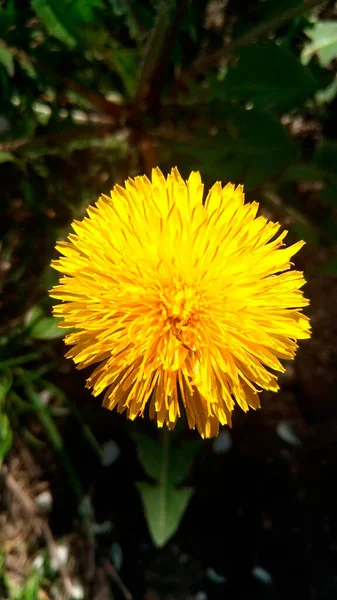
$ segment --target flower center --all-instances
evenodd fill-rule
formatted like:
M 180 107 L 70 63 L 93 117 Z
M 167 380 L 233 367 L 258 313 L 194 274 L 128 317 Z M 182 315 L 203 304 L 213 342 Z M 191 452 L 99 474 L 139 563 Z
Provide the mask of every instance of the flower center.
M 177 284 L 167 289 L 161 296 L 160 307 L 163 323 L 163 332 L 172 334 L 185 348 L 193 351 L 196 350 L 196 345 L 200 323 L 200 318 L 204 313 L 204 304 L 199 291 L 192 287 L 185 284 Z

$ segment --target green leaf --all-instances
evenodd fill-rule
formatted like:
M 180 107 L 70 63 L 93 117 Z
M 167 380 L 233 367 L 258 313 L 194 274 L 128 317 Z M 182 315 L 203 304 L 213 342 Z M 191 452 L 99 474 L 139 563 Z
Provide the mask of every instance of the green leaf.
M 109 59 L 117 73 L 118 73 L 124 85 L 125 90 L 129 97 L 133 95 L 136 85 L 137 75 L 139 67 L 139 59 L 136 52 L 133 50 L 118 48 L 111 51 Z
M 268 181 L 282 173 L 284 169 L 296 159 L 296 147 L 279 120 L 266 113 L 254 109 L 246 110 L 235 108 L 225 111 L 222 106 L 210 105 L 209 110 L 213 117 L 214 126 L 221 122 L 221 127 L 215 137 L 209 135 L 210 123 L 209 128 L 200 130 L 198 135 L 188 143 L 172 144 L 172 154 L 175 163 L 184 164 L 189 168 L 192 163 L 194 168 L 201 171 L 211 180 L 231 181 L 235 183 L 243 183 L 248 190 Z
M 33 339 L 42 340 L 48 340 L 57 339 L 65 336 L 70 330 L 58 326 L 62 319 L 50 316 L 46 316 L 42 308 L 37 304 L 29 313 L 26 324 L 29 329 L 29 334 Z
M 140 433 L 132 433 L 132 437 L 136 444 L 138 458 L 146 474 L 159 482 L 161 476 L 162 462 L 162 446 L 159 441 Z
M 39 592 L 43 575 L 44 574 L 34 571 L 27 577 L 27 578 L 23 586 L 24 587 L 13 589 L 10 598 L 13 600 L 39 600 Z
M 311 42 L 307 43 L 302 50 L 301 59 L 303 64 L 307 64 L 309 62 L 313 55 L 317 54 L 318 59 L 322 67 L 328 66 L 331 61 L 337 57 L 337 22 L 329 20 L 317 21 L 312 28 L 305 30 L 305 34 L 310 38 Z
M 71 34 L 68 30 L 60 21 L 55 14 L 51 5 L 51 3 L 46 0 L 32 0 L 32 6 L 35 11 L 41 22 L 45 27 L 48 33 L 56 38 L 66 45 L 70 49 L 74 48 L 77 44 L 77 40 Z
M 169 473 L 168 478 L 170 485 L 178 485 L 182 483 L 190 472 L 193 462 L 200 448 L 201 443 L 198 441 L 188 441 L 180 444 L 179 446 L 171 448 L 170 455 Z
M 38 418 L 43 426 L 51 444 L 58 456 L 67 474 L 73 490 L 79 504 L 83 501 L 83 493 L 82 486 L 66 452 L 64 445 L 63 439 L 59 431 L 51 414 L 48 406 L 42 403 L 39 394 L 37 393 L 30 380 L 31 374 L 22 369 L 18 370 L 18 376 L 23 386 L 26 395 L 35 411 Z
M 14 61 L 13 56 L 10 50 L 5 46 L 4 45 L 0 45 L 0 64 L 2 64 L 5 68 L 9 76 L 12 77 L 14 74 Z
M 120 16 L 124 15 L 128 7 L 127 8 L 127 4 L 128 3 L 123 0 L 110 0 L 110 4 L 114 15 L 116 16 Z
M 331 83 L 324 89 L 321 90 L 316 93 L 315 98 L 316 101 L 319 105 L 322 104 L 330 102 L 336 97 L 337 93 L 337 77 L 335 77 Z
M 308 68 L 302 65 L 295 54 L 275 42 L 257 43 L 239 50 L 237 66 L 230 66 L 226 77 L 222 85 L 218 83 L 218 91 L 222 89 L 222 95 L 224 99 L 238 100 L 245 103 L 251 102 L 255 108 L 271 110 L 282 112 L 297 106 L 307 98 L 314 94 L 319 86 Z
M 282 181 L 299 181 L 314 182 L 323 179 L 326 175 L 324 170 L 316 165 L 312 163 L 300 163 L 300 162 L 289 166 L 285 171 L 282 176 Z
M 13 380 L 13 376 L 12 372 L 9 370 L 0 374 L 0 411 L 1 411 L 4 405 L 7 395 L 10 390 L 12 386 Z
M 123 18 L 129 30 L 130 37 L 136 40 L 144 36 L 143 27 L 138 17 L 138 12 L 141 11 L 146 13 L 146 8 L 139 5 L 133 4 L 128 0 L 110 0 L 110 3 L 114 16 Z
M 19 63 L 21 67 L 31 79 L 36 79 L 37 75 L 36 70 L 32 62 L 29 58 L 24 55 L 23 56 L 19 55 L 17 58 Z
M 144 507 L 147 522 L 152 539 L 156 547 L 162 547 L 173 536 L 177 529 L 193 493 L 193 489 L 189 488 L 184 488 L 177 490 L 166 485 L 158 485 L 154 486 L 144 483 L 137 483 L 137 487 L 140 493 Z
M 98 17 L 104 6 L 102 0 L 81 0 L 81 2 L 75 2 L 72 0 L 32 0 L 32 5 L 38 16 L 48 32 L 51 35 L 58 39 L 72 50 L 78 43 L 85 43 L 87 34 L 92 33 L 91 29 L 100 24 L 98 21 Z M 101 32 L 97 31 L 95 38 L 90 35 L 90 43 L 92 43 L 94 38 L 99 45 L 101 35 L 105 35 L 105 30 L 102 28 Z
M 0 413 L 0 469 L 3 461 L 12 444 L 12 432 L 9 421 L 8 417 L 5 413 Z
M 23 596 L 23 600 L 38 600 L 38 594 L 40 587 L 42 577 L 40 573 L 32 573 L 28 579 L 25 585 L 24 595 Z
M 16 162 L 16 158 L 15 157 L 12 153 L 4 151 L 0 151 L 0 165 L 1 163 L 12 162 Z
M 169 445 L 165 457 L 162 444 L 157 440 L 143 434 L 133 432 L 132 437 L 136 444 L 138 458 L 145 472 L 151 477 L 159 482 L 163 474 L 163 469 L 165 469 L 168 483 L 172 487 L 183 482 L 190 470 L 194 459 L 200 447 L 200 442 L 184 442 L 177 446 Z
M 42 340 L 49 340 L 61 338 L 70 331 L 59 326 L 60 320 L 55 317 L 44 317 L 31 329 L 30 335 L 33 339 Z
M 8 34 L 9 30 L 15 26 L 17 19 L 17 14 L 15 4 L 15 0 L 9 0 L 5 3 L 2 1 L 0 11 L 0 38 L 5 39 Z
M 200 442 L 185 442 L 176 447 L 170 446 L 170 433 L 164 430 L 162 444 L 143 434 L 132 434 L 137 446 L 138 457 L 146 473 L 155 479 L 158 484 L 152 485 L 141 483 L 137 484 L 144 505 L 145 515 L 154 544 L 159 547 L 164 545 L 175 532 L 178 527 L 193 491 L 189 488 L 175 489 L 175 486 L 181 483 L 186 478 L 196 454 L 200 446 Z

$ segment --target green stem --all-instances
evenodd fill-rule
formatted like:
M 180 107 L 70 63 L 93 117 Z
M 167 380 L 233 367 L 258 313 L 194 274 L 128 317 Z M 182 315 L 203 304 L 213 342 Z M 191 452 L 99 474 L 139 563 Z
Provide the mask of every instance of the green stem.
M 156 67 L 165 39 L 166 34 L 170 24 L 171 12 L 175 4 L 174 0 L 159 0 L 157 7 L 157 13 L 155 23 L 149 37 L 145 52 L 144 58 L 142 64 L 136 93 L 134 102 L 136 104 L 142 99 L 147 82 L 149 81 Z
M 85 422 L 82 417 L 80 412 L 74 404 L 70 399 L 59 387 L 52 383 L 46 380 L 41 377 L 37 376 L 39 383 L 48 389 L 57 396 L 65 403 L 67 404 L 72 414 L 76 419 L 81 429 L 83 436 L 90 445 L 97 456 L 101 461 L 102 455 L 102 451 L 100 445 L 89 426 Z
M 81 504 L 84 495 L 80 481 L 77 477 L 64 449 L 63 440 L 50 414 L 48 407 L 43 404 L 34 389 L 29 378 L 26 376 L 24 371 L 22 371 L 18 374 L 24 387 L 26 393 L 37 415 L 47 434 L 49 439 L 63 466 L 68 476 L 79 505 Z
M 160 514 L 159 523 L 161 523 L 165 526 L 167 515 L 168 510 L 167 503 L 167 482 L 168 478 L 169 458 L 170 436 L 170 432 L 166 426 L 164 426 L 161 443 L 162 447 L 161 468 L 159 484 L 160 495 L 159 502 L 160 510 Z
M 29 362 L 34 360 L 38 360 L 41 356 L 41 354 L 37 352 L 32 352 L 22 356 L 6 360 L 0 362 L 0 370 L 6 369 L 25 364 Z

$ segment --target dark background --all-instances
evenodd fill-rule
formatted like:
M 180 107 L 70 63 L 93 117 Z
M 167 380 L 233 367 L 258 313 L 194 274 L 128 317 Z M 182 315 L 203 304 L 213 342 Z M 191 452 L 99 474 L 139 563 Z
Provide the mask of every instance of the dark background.
M 0 598 L 28 600 L 76 597 L 96 600 L 135 599 L 299 599 L 330 600 L 337 598 L 337 404 L 336 399 L 337 187 L 337 27 L 335 3 L 291 0 L 148 1 L 124 0 L 12 0 L 0 2 L 0 119 L 1 243 L 0 262 L 0 458 L 3 462 L 0 483 Z M 129 176 L 146 173 L 159 164 L 165 174 L 176 164 L 185 178 L 191 170 L 200 170 L 206 189 L 216 180 L 244 183 L 247 200 L 259 200 L 262 213 L 289 228 L 289 241 L 303 239 L 308 243 L 296 259 L 296 266 L 305 271 L 313 331 L 312 340 L 302 343 L 297 357 L 280 379 L 281 391 L 276 395 L 262 394 L 262 410 L 245 414 L 236 409 L 231 430 L 223 430 L 218 440 L 199 443 L 197 434 L 180 425 L 172 441 L 171 461 L 181 465 L 188 448 L 195 448 L 182 482 L 195 491 L 181 520 L 176 514 L 176 532 L 162 548 L 154 546 L 135 482 L 154 483 L 144 461 L 144 448 L 160 447 L 161 435 L 147 419 L 129 424 L 124 417 L 108 412 L 85 389 L 86 372 L 79 372 L 64 357 L 63 334 L 52 317 L 47 291 L 57 279 L 50 266 L 56 240 L 66 236 L 73 218 L 82 218 L 87 206 Z M 64 560 L 54 561 L 60 546 Z

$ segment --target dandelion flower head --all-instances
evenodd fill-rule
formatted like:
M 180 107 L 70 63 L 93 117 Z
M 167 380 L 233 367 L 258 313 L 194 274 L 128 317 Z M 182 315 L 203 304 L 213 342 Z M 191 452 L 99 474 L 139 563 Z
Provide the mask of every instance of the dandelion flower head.
M 301 311 L 308 303 L 300 289 L 305 282 L 302 273 L 292 269 L 291 257 L 304 245 L 301 241 L 285 248 L 283 241 L 287 232 L 279 232 L 281 224 L 268 221 L 264 216 L 257 216 L 258 203 L 245 203 L 242 186 L 214 184 L 203 203 L 203 186 L 199 172 L 193 172 L 185 182 L 175 167 L 166 179 L 158 168 L 153 170 L 151 181 L 145 176 L 129 179 L 123 187 L 116 185 L 109 196 L 102 195 L 94 207 L 89 207 L 85 218 L 72 224 L 74 232 L 68 236 L 68 241 L 58 243 L 57 248 L 62 256 L 52 266 L 64 275 L 50 293 L 52 297 L 62 301 L 54 307 L 54 315 L 64 318 L 60 325 L 73 330 L 64 339 L 72 347 L 67 354 L 81 368 L 95 365 L 87 384 L 95 396 L 104 391 L 103 406 L 126 413 L 130 419 L 142 416 L 147 408 L 159 427 L 165 425 L 172 430 L 183 411 L 186 415 L 189 427 L 198 429 L 203 438 L 217 435 L 220 424 L 231 424 L 231 415 L 236 403 L 245 411 L 260 407 L 258 392 L 265 390 L 278 391 L 277 373 L 286 370 L 280 360 L 294 358 L 298 339 L 310 337 L 309 319 Z

